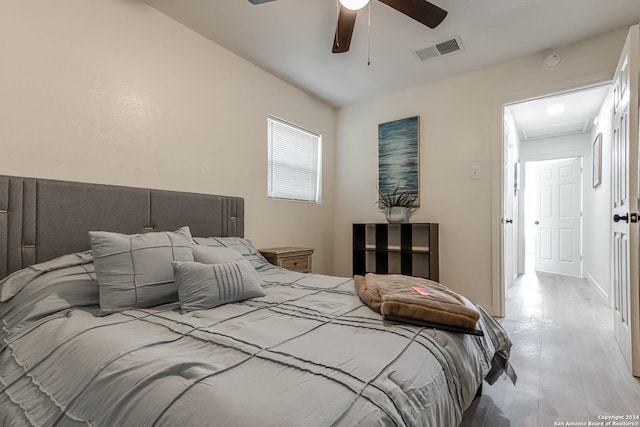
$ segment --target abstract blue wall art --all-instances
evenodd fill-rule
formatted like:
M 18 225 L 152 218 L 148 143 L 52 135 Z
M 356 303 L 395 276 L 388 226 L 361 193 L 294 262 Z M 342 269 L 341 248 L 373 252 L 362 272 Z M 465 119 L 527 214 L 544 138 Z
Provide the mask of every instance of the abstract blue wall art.
M 416 116 L 390 122 L 379 124 L 378 132 L 379 146 L 379 190 L 384 193 L 390 193 L 397 189 L 401 192 L 406 192 L 417 197 L 415 207 L 419 207 L 419 116 Z

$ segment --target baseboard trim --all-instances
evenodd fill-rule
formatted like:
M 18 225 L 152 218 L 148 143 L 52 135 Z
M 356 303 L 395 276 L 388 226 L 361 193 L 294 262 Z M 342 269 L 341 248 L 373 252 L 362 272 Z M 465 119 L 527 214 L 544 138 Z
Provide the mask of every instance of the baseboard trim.
M 600 285 L 591 275 L 592 274 L 587 274 L 587 280 L 593 285 L 594 285 L 598 292 L 610 308 L 611 304 L 610 298 L 609 296 Z

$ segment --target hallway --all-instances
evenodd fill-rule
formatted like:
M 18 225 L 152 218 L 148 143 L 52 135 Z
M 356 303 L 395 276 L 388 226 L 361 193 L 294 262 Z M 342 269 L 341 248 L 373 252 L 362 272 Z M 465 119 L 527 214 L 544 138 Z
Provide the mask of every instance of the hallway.
M 552 426 L 570 422 L 599 422 L 612 415 L 623 416 L 619 421 L 631 421 L 633 425 L 640 425 L 640 380 L 632 376 L 615 341 L 613 333 L 613 313 L 599 292 L 587 280 L 528 270 L 507 292 L 506 315 L 502 322 L 513 342 L 511 361 L 518 375 L 518 381 L 515 388 L 508 379 L 500 378 L 492 387 L 485 383 L 482 397 L 475 400 L 465 413 L 461 426 Z

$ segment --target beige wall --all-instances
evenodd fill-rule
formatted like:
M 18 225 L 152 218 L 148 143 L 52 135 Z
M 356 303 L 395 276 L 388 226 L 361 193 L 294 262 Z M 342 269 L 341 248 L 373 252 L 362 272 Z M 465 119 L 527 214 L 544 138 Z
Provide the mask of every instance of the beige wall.
M 551 71 L 543 69 L 542 60 L 550 52 L 543 52 L 465 75 L 368 100 L 339 110 L 337 135 L 334 263 L 336 275 L 349 275 L 351 271 L 351 223 L 385 221 L 375 205 L 377 176 L 377 124 L 414 115 L 421 117 L 421 209 L 412 217 L 412 222 L 438 222 L 440 226 L 440 278 L 443 283 L 481 304 L 497 315 L 500 309 L 499 271 L 496 267 L 498 257 L 496 240 L 500 235 L 501 188 L 500 177 L 502 142 L 502 104 L 572 88 L 612 78 L 627 29 L 621 29 L 584 42 L 557 49 L 563 60 L 560 68 Z M 481 165 L 481 180 L 468 179 L 472 165 Z
M 257 246 L 298 245 L 315 247 L 314 266 L 316 271 L 330 273 L 332 269 L 333 168 L 335 128 L 335 110 L 207 40 L 141 2 L 125 0 L 69 0 L 50 2 L 32 0 L 0 1 L 0 173 L 5 174 L 241 196 L 246 198 L 246 234 Z M 323 205 L 267 200 L 266 195 L 266 114 L 273 114 L 322 134 L 324 151 Z

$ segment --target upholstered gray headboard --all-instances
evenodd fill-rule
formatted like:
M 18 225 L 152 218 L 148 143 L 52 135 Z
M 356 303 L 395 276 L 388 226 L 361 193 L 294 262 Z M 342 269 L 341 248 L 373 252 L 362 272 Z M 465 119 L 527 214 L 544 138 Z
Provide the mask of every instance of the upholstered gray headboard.
M 155 230 L 175 230 L 187 224 L 193 236 L 244 236 L 244 199 L 236 197 L 199 194 L 105 185 L 8 176 L 0 176 L 0 279 L 21 268 L 66 254 L 90 249 L 88 230 L 114 231 L 129 234 Z

